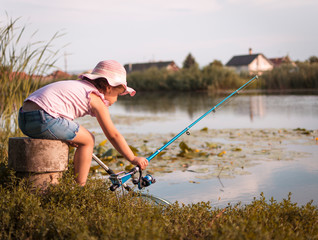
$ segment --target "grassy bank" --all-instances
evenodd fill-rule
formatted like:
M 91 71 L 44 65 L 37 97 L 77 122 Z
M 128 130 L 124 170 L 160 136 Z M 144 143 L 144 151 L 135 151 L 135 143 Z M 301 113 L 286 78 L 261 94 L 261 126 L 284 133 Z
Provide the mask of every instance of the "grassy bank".
M 268 200 L 261 196 L 248 205 L 241 205 L 229 206 L 223 209 L 211 208 L 209 203 L 202 202 L 197 204 L 185 205 L 174 204 L 166 208 L 161 206 L 153 206 L 135 197 L 128 195 L 121 197 L 117 200 L 114 193 L 110 192 L 107 185 L 102 180 L 90 179 L 88 185 L 83 188 L 77 186 L 73 181 L 73 175 L 69 172 L 65 173 L 60 185 L 53 186 L 44 193 L 30 191 L 25 182 L 17 180 L 9 170 L 1 163 L 0 208 L 0 233 L 1 239 L 317 239 L 318 233 L 318 209 L 310 203 L 304 206 L 298 206 L 290 201 L 289 197 L 279 203 L 272 199 Z

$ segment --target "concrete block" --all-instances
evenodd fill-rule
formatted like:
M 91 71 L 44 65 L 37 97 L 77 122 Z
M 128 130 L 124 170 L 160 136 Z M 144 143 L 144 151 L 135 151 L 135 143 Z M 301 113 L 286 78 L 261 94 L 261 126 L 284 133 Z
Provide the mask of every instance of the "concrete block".
M 69 155 L 69 149 L 68 144 L 62 141 L 58 140 L 38 139 L 34 139 L 26 137 L 9 138 L 9 151 L 8 166 L 16 171 L 18 176 L 26 177 L 33 182 L 33 185 L 42 187 L 51 184 L 58 183 L 58 178 L 60 178 L 66 169 L 67 171 Z

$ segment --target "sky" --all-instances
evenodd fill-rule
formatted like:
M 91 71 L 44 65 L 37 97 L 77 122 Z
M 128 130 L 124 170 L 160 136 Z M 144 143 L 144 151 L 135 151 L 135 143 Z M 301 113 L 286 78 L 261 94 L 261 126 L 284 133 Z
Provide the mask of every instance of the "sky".
M 20 18 L 18 22 L 20 27 L 26 25 L 26 31 L 32 33 L 37 30 L 36 35 L 31 39 L 47 41 L 57 32 L 64 34 L 53 42 L 53 47 L 60 50 L 56 65 L 59 69 L 71 72 L 82 71 L 92 69 L 100 61 L 113 58 L 122 64 L 147 62 L 152 61 L 175 61 L 179 68 L 190 52 L 201 68 L 218 59 L 225 65 L 233 56 L 248 54 L 248 49 L 252 48 L 253 53 L 262 53 L 268 58 L 282 57 L 287 55 L 293 60 L 305 61 L 312 56 L 318 56 L 318 33 L 317 29 L 318 15 L 318 0 L 312 0 L 143 0 L 49 0 L 0 0 L 1 11 L 0 16 L 1 27 L 9 18 Z

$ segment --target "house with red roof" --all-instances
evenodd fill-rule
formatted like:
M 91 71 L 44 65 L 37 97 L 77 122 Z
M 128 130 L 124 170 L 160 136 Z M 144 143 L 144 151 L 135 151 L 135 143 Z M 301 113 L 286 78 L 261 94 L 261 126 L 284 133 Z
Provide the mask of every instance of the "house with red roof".
M 296 63 L 292 61 L 289 57 L 290 56 L 286 56 L 284 57 L 270 58 L 269 60 L 273 63 L 274 67 L 278 67 L 283 64 L 290 64 L 295 67 L 296 67 Z

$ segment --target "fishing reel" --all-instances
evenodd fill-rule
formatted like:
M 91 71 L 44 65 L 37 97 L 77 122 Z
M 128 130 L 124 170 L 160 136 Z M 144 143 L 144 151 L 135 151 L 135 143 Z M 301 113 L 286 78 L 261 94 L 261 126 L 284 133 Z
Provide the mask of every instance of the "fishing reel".
M 138 189 L 140 190 L 145 187 L 147 187 L 156 182 L 156 180 L 149 174 L 143 177 L 141 169 L 138 167 L 136 167 L 127 173 L 125 172 L 120 172 L 116 174 L 111 174 L 109 178 L 111 180 L 112 184 L 110 188 L 111 191 L 115 191 L 118 187 L 122 186 L 131 176 L 133 184 L 138 185 Z M 139 177 L 134 177 L 134 176 L 137 172 L 139 173 Z M 126 188 L 127 186 L 128 185 L 123 186 Z
M 140 169 L 139 172 L 139 178 L 132 177 L 134 178 L 132 180 L 133 184 L 138 185 L 138 189 L 140 190 L 145 187 L 147 187 L 156 182 L 156 180 L 149 174 L 147 174 L 147 175 L 143 177 L 142 175 L 142 171 Z

